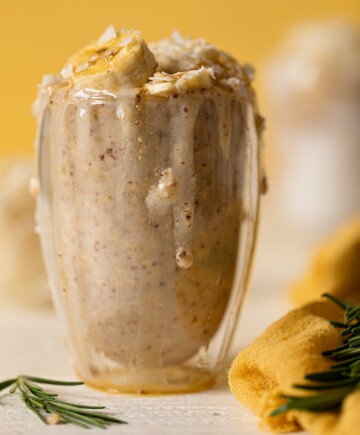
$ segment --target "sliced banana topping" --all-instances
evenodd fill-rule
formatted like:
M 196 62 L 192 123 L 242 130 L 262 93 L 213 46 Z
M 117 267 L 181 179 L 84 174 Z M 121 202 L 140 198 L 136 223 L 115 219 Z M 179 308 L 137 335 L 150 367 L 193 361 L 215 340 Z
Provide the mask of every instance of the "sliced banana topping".
M 253 77 L 253 69 L 247 65 L 240 65 L 232 56 L 210 44 L 203 39 L 184 38 L 176 31 L 170 38 L 146 45 L 139 31 L 133 30 L 123 30 L 117 31 L 113 26 L 109 26 L 97 41 L 85 47 L 69 58 L 61 73 L 63 79 L 78 90 L 91 89 L 111 92 L 122 87 L 132 87 L 151 95 L 167 96 L 176 93 L 182 93 L 198 89 L 204 89 L 214 86 L 233 92 L 243 98 L 248 98 L 251 93 L 251 81 Z M 124 115 L 120 109 L 117 115 L 121 120 Z
M 98 41 L 85 47 L 69 58 L 62 71 L 62 76 L 77 85 L 82 87 L 103 88 L 114 88 L 125 85 L 136 86 L 141 86 L 152 76 L 157 66 L 156 60 L 141 37 L 140 32 L 129 30 L 131 31 L 123 30 L 117 33 L 113 26 L 109 26 Z
M 149 78 L 149 83 L 145 84 L 144 87 L 145 91 L 151 94 L 164 95 L 176 92 L 183 92 L 188 90 L 209 88 L 213 83 L 216 80 L 214 72 L 212 68 L 206 68 L 202 66 L 202 67 L 196 70 L 193 70 L 171 74 L 163 72 L 162 73 L 158 72 L 154 74 L 154 76 Z

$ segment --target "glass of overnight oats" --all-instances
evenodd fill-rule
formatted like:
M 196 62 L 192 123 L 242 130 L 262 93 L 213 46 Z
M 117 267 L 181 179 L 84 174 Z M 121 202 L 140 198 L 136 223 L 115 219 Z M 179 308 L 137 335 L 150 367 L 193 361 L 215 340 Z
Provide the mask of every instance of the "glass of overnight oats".
M 70 58 L 59 76 L 45 76 L 35 106 L 38 123 L 37 147 L 39 160 L 38 220 L 43 252 L 55 305 L 62 322 L 71 358 L 77 372 L 86 384 L 108 391 L 139 393 L 168 393 L 194 391 L 209 387 L 222 369 L 246 288 L 255 241 L 259 199 L 263 176 L 260 164 L 260 137 L 263 123 L 257 109 L 255 95 L 251 85 L 253 71 L 250 66 L 240 66 L 235 59 L 202 40 L 185 39 L 176 32 L 171 38 L 147 45 L 136 31 L 116 31 L 111 25 L 99 39 Z

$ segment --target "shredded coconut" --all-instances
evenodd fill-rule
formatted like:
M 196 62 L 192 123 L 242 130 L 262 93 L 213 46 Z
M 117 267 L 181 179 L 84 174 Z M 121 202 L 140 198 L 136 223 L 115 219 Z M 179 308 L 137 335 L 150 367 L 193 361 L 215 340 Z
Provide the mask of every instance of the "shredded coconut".
M 73 68 L 72 64 L 66 64 L 61 71 L 61 76 L 66 79 L 72 76 L 73 76 Z
M 86 62 L 85 63 L 81 65 L 76 67 L 75 69 L 75 73 L 76 71 L 77 73 L 85 70 L 89 68 L 89 64 L 90 63 Z
M 97 42 L 98 42 L 99 45 L 104 44 L 116 38 L 117 37 L 117 33 L 115 28 L 113 25 L 109 25 L 111 26 L 108 26 L 100 37 Z

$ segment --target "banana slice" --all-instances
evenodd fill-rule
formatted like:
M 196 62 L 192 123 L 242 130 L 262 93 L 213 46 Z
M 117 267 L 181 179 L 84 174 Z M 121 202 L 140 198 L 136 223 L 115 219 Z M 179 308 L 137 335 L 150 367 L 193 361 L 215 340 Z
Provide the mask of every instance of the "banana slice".
M 74 83 L 75 86 L 82 87 L 91 87 L 96 89 L 103 88 L 115 88 L 126 85 L 131 86 L 141 86 L 152 76 L 157 66 L 157 62 L 142 38 L 139 32 L 131 30 L 116 31 L 113 26 L 109 26 L 98 41 L 87 46 L 69 58 L 61 73 L 63 77 Z
M 184 92 L 203 88 L 203 89 L 211 87 L 216 79 L 212 68 L 206 68 L 202 66 L 202 67 L 198 69 L 170 74 L 163 72 L 156 72 L 153 77 L 150 77 L 148 82 L 145 84 L 143 89 L 150 94 L 155 95 L 160 95 L 165 96 L 175 92 Z

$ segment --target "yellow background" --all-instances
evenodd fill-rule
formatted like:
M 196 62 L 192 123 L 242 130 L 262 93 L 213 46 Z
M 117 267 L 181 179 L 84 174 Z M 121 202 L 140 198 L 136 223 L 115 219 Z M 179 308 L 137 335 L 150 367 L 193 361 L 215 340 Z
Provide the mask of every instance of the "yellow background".
M 161 1 L 149 0 L 62 0 L 58 2 L 51 0 L 34 0 L 6 1 L 2 0 L 0 10 L 1 67 L 0 142 L 0 153 L 15 154 L 32 152 L 35 124 L 30 114 L 31 104 L 36 94 L 36 86 L 41 80 L 42 74 L 58 72 L 69 55 L 101 34 L 104 28 L 112 23 L 117 27 L 137 28 L 142 30 L 146 40 L 150 40 L 165 37 L 175 28 L 179 29 L 184 35 L 198 37 L 203 36 L 220 47 L 232 53 L 242 62 L 251 62 L 259 71 L 258 78 L 261 82 L 261 65 L 288 26 L 300 20 L 341 16 L 360 24 L 360 0 L 174 0 Z

